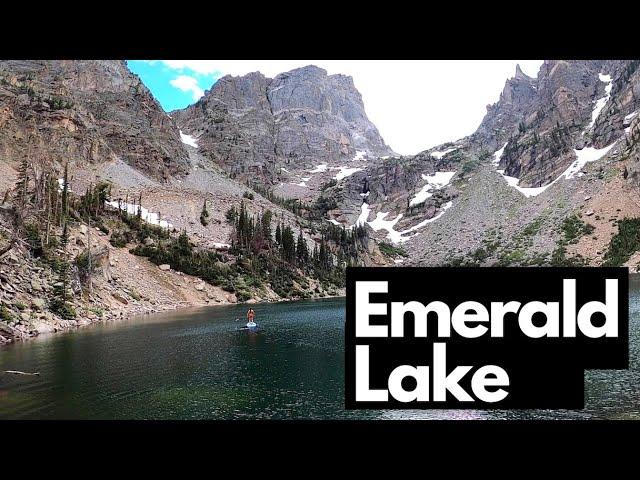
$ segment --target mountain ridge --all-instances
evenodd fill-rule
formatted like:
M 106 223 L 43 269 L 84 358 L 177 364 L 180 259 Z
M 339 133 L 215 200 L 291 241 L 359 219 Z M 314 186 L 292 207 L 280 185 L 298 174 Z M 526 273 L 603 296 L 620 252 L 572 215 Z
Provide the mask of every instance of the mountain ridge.
M 362 98 L 349 76 L 329 76 L 318 67 L 304 67 L 269 79 L 258 72 L 239 77 L 223 77 L 200 102 L 168 116 L 136 76 L 120 61 L 0 61 L 0 188 L 6 191 L 0 214 L 0 314 L 0 342 L 97 321 L 182 306 L 338 295 L 344 265 L 567 265 L 640 264 L 638 251 L 620 251 L 615 240 L 640 218 L 640 76 L 639 61 L 546 61 L 536 78 L 527 77 L 518 67 L 473 134 L 405 157 L 392 152 L 366 115 Z M 74 276 L 76 320 L 62 319 L 52 309 L 59 272 L 35 256 L 46 250 L 55 259 L 65 253 L 75 276 L 87 251 L 96 256 L 95 290 L 88 292 Z M 62 250 L 54 240 L 64 234 L 59 182 L 65 163 L 69 168 L 72 208 L 69 245 Z M 103 198 L 110 200 L 108 206 L 88 210 L 86 205 Z M 151 227 L 162 220 L 169 231 L 160 233 Z M 205 258 L 211 268 L 203 270 L 193 259 Z M 281 240 L 286 226 L 286 258 Z M 117 210 L 124 202 L 128 217 Z M 236 220 L 242 209 L 242 228 Z M 189 255 L 175 258 L 184 249 Z
M 258 175 L 273 185 L 279 179 L 280 169 L 301 169 L 314 166 L 318 163 L 340 163 L 351 159 L 360 150 L 374 156 L 394 153 L 384 142 L 377 129 L 368 119 L 361 96 L 355 87 L 351 77 L 343 75 L 328 75 L 326 70 L 310 65 L 279 74 L 270 80 L 258 71 L 242 76 L 227 76 L 220 78 L 195 105 L 170 113 L 183 131 L 198 138 L 199 151 L 233 174 L 246 177 Z

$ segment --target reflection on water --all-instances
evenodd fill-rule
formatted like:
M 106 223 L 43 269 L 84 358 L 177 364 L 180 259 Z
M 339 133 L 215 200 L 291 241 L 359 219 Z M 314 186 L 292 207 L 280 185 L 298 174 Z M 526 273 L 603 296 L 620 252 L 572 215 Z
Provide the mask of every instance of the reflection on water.
M 257 305 L 257 322 L 265 328 L 257 332 L 239 330 L 246 310 L 245 306 L 224 306 L 161 314 L 130 321 L 93 327 L 66 334 L 43 337 L 0 350 L 0 370 L 17 370 L 41 373 L 37 378 L 0 374 L 0 418 L 108 418 L 158 419 L 169 418 L 192 419 L 227 418 L 335 418 L 354 415 L 343 409 L 343 389 L 344 299 Z
M 0 349 L 0 370 L 40 372 L 39 376 L 16 376 L 0 373 L 0 418 L 129 419 L 323 418 L 448 419 L 611 418 L 640 418 L 639 316 L 640 310 L 640 278 L 633 276 L 630 282 L 630 369 L 626 371 L 590 371 L 586 373 L 586 409 L 582 411 L 490 411 L 468 410 L 345 411 L 344 406 L 344 299 L 282 303 L 256 306 L 257 322 L 265 328 L 259 332 L 239 331 L 246 306 L 223 306 L 160 314 L 124 322 L 101 325 L 65 334 L 48 336 Z

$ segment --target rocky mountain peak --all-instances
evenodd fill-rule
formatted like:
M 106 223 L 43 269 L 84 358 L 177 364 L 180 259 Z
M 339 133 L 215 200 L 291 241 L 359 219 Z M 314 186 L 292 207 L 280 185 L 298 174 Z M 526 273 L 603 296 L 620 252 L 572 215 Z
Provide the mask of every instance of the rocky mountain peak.
M 366 115 L 362 97 L 354 85 L 352 78 L 344 75 L 328 75 L 327 71 L 312 64 L 276 75 L 272 80 L 257 72 L 238 77 L 227 76 L 220 79 L 199 102 L 183 110 L 172 112 L 172 116 L 183 131 L 198 138 L 200 151 L 233 175 L 248 176 L 255 179 L 256 175 L 273 183 L 284 165 L 290 170 L 311 168 L 323 163 L 343 165 L 355 157 L 358 151 L 372 157 L 393 154 Z
M 289 71 L 278 74 L 275 78 L 300 77 L 304 77 L 308 78 L 315 77 L 324 77 L 328 76 L 328 72 L 324 69 L 312 64 L 310 64 L 303 67 L 296 68 Z
M 516 67 L 515 77 L 513 78 L 520 79 L 529 79 L 532 77 L 530 77 L 523 72 L 519 64 L 517 64 Z
M 507 79 L 499 98 L 498 102 L 487 106 L 487 112 L 480 125 L 472 137 L 476 141 L 489 150 L 497 150 L 517 127 L 525 118 L 537 95 L 538 84 L 537 80 L 525 74 L 517 64 L 514 78 Z
M 265 97 L 265 93 L 270 80 L 259 72 L 253 72 L 243 76 L 234 76 L 228 75 L 220 78 L 204 96 L 197 103 L 220 102 L 224 103 L 228 107 L 234 109 L 245 109 L 250 108 L 265 109 L 269 109 L 268 103 Z

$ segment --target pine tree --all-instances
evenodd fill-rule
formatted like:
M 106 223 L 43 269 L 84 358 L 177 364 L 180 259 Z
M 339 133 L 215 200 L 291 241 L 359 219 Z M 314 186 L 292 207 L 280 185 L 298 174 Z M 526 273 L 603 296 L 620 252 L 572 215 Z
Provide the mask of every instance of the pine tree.
M 142 218 L 142 212 L 141 201 L 142 197 L 141 193 L 140 193 L 138 201 L 137 218 L 140 219 Z
M 271 223 L 273 216 L 272 210 L 266 210 L 263 215 L 261 220 L 262 226 L 263 235 L 269 245 L 271 242 L 272 231 L 271 228 Z
M 124 208 L 122 211 L 122 218 L 126 220 L 127 219 L 129 214 L 129 210 L 128 193 L 127 193 L 125 197 L 125 201 L 123 206 Z
M 281 247 L 282 257 L 286 262 L 293 263 L 295 260 L 295 241 L 292 230 L 288 225 L 283 228 L 282 233 L 282 243 Z
M 68 293 L 70 282 L 70 266 L 68 258 L 67 246 L 69 242 L 68 221 L 68 198 L 67 167 L 65 167 L 63 190 L 62 218 L 63 226 L 60 242 L 62 253 L 57 266 L 58 276 L 58 282 L 54 285 L 53 298 L 51 304 L 52 310 L 64 319 L 71 319 L 75 318 L 76 314 L 73 308 L 68 302 Z
M 278 223 L 275 233 L 275 241 L 277 245 L 281 245 L 282 241 L 282 232 L 280 223 Z
M 296 255 L 298 263 L 302 267 L 308 260 L 308 249 L 307 244 L 304 238 L 301 230 L 300 230 L 297 242 L 296 251 Z
M 240 248 L 246 248 L 246 236 L 248 229 L 248 221 L 247 217 L 246 208 L 243 199 L 240 204 L 240 209 L 237 220 L 236 230 L 236 234 L 238 242 Z

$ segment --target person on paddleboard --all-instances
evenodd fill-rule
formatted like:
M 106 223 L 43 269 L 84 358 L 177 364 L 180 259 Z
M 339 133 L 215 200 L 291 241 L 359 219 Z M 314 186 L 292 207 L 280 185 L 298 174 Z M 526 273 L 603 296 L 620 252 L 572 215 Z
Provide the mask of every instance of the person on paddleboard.
M 251 308 L 250 307 L 247 313 L 247 319 L 248 323 L 253 323 L 254 321 L 255 315 L 255 311 Z

